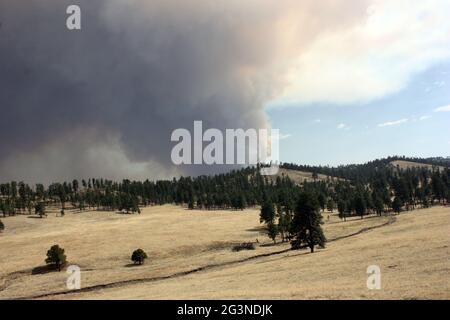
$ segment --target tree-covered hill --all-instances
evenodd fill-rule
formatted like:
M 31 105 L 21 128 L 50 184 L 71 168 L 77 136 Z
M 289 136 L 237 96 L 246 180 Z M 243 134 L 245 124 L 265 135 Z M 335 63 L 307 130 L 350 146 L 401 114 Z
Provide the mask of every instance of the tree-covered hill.
M 123 180 L 119 182 L 100 178 L 94 178 L 55 183 L 46 187 L 40 183 L 32 187 L 24 182 L 9 182 L 0 184 L 0 212 L 5 216 L 17 214 L 38 214 L 45 217 L 45 206 L 60 206 L 62 216 L 67 208 L 75 209 L 118 210 L 126 212 L 140 212 L 140 207 L 150 205 L 159 205 L 170 203 L 185 206 L 191 209 L 202 209 L 209 210 L 230 209 L 241 210 L 247 207 L 260 205 L 269 201 L 275 205 L 277 209 L 291 211 L 300 192 L 305 191 L 316 194 L 321 208 L 338 208 L 342 216 L 357 215 L 363 216 L 367 213 L 393 211 L 414 208 L 418 205 L 425 206 L 448 203 L 450 199 L 450 179 L 449 158 L 432 158 L 424 159 L 400 157 L 391 157 L 372 161 L 365 164 L 348 165 L 336 167 L 313 166 L 286 164 L 281 165 L 284 171 L 299 170 L 312 173 L 312 179 L 301 183 L 292 180 L 288 173 L 272 178 L 260 175 L 258 167 L 250 167 L 210 176 L 186 177 L 170 180 L 146 181 L 137 181 Z M 390 164 L 398 160 L 409 161 L 445 167 L 438 170 L 433 168 L 420 166 L 401 169 Z M 320 175 L 320 179 L 313 178 Z

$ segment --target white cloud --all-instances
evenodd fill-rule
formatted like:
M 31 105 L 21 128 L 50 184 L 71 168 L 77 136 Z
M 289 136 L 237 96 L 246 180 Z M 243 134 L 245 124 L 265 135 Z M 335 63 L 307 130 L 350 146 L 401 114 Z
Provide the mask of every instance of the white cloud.
M 343 123 L 341 123 L 337 125 L 337 129 L 342 130 L 349 130 L 350 128 L 350 127 Z
M 434 112 L 450 112 L 450 105 L 446 105 L 448 106 L 437 107 L 439 108 L 434 109 Z
M 378 124 L 378 128 L 379 127 L 394 126 L 402 124 L 408 122 L 408 119 L 406 118 L 398 120 L 394 121 L 391 121 L 383 123 Z
M 362 22 L 356 22 L 348 28 L 335 30 L 331 29 L 327 33 L 323 33 L 296 58 L 295 67 L 291 68 L 287 81 L 288 85 L 281 99 L 282 102 L 291 104 L 302 103 L 325 102 L 339 104 L 345 104 L 367 102 L 397 92 L 406 87 L 414 76 L 440 62 L 450 58 L 450 42 L 448 36 L 450 32 L 450 20 L 448 16 L 450 9 L 450 0 L 413 1 L 401 0 L 373 0 Z
M 321 119 L 315 119 L 314 122 L 317 123 L 321 123 Z
M 421 121 L 426 120 L 431 118 L 431 116 L 427 115 L 423 116 L 422 116 L 418 119 Z
M 279 139 L 279 140 L 283 140 L 288 138 L 292 136 L 291 134 L 281 134 L 280 132 Z

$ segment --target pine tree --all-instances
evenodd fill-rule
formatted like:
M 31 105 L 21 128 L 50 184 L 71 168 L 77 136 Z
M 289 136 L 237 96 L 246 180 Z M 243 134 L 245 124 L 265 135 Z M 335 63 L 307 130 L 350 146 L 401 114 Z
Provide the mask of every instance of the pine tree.
M 321 191 L 318 196 L 318 200 L 320 207 L 322 210 L 323 211 L 325 210 L 326 202 L 326 197 Z
M 384 205 L 383 201 L 380 197 L 376 196 L 374 200 L 374 207 L 376 212 L 380 217 L 384 209 Z
M 42 202 L 40 202 L 36 204 L 35 209 L 35 214 L 38 214 L 41 218 L 45 215 L 46 215 L 45 209 L 46 211 L 45 204 Z
M 360 193 L 358 193 L 355 198 L 354 202 L 355 210 L 356 214 L 360 216 L 362 220 L 366 212 L 366 204 L 364 198 L 364 196 Z
M 64 253 L 64 249 L 59 247 L 58 245 L 53 245 L 47 252 L 47 257 L 45 260 L 46 264 L 50 265 L 55 266 L 57 267 L 59 271 L 61 271 L 61 267 L 66 263 L 66 256 Z
M 267 224 L 273 221 L 275 217 L 275 212 L 274 205 L 271 201 L 267 201 L 262 205 L 260 213 L 260 222 L 263 223 L 263 222 Z
M 276 238 L 279 233 L 279 229 L 276 223 L 272 221 L 268 223 L 267 228 L 269 237 L 273 240 L 274 243 L 276 243 Z
M 194 209 L 195 205 L 193 198 L 192 198 L 189 200 L 188 207 L 191 211 L 192 210 Z
M 340 200 L 338 203 L 338 206 L 339 218 L 344 220 L 345 221 L 346 221 L 346 217 L 347 205 L 345 201 L 344 200 Z
M 401 201 L 400 197 L 396 196 L 393 201 L 392 204 L 392 208 L 394 212 L 399 213 L 401 212 L 403 204 L 402 199 Z
M 290 236 L 288 234 L 291 221 L 291 220 L 290 216 L 288 212 L 283 210 L 280 210 L 279 212 L 278 225 L 278 230 L 281 236 L 282 240 L 282 242 L 285 242 L 286 238 Z
M 327 202 L 327 209 L 330 213 L 331 212 L 334 210 L 334 203 L 332 199 L 329 199 Z
M 300 249 L 304 245 L 310 248 L 312 254 L 316 245 L 323 248 L 325 245 L 326 240 L 321 227 L 322 221 L 322 217 L 320 213 L 320 205 L 318 201 L 317 196 L 311 193 L 302 192 L 299 196 L 295 210 L 294 218 L 292 224 L 292 231 L 294 238 L 291 242 L 292 249 Z

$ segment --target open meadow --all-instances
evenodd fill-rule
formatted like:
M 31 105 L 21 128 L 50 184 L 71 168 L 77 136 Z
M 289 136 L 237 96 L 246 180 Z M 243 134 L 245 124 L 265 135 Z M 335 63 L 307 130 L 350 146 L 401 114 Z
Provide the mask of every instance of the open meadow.
M 6 229 L 0 236 L 0 299 L 23 298 L 34 299 L 246 299 L 450 299 L 450 208 L 441 206 L 379 217 L 373 216 L 341 222 L 337 215 L 324 213 L 324 232 L 329 241 L 326 247 L 311 254 L 307 250 L 291 251 L 287 243 L 273 245 L 259 222 L 259 209 L 207 211 L 187 209 L 169 205 L 142 208 L 142 214 L 122 214 L 111 212 L 89 211 L 82 212 L 67 210 L 65 217 L 59 217 L 56 210 L 49 210 L 47 218 L 19 215 L 3 219 Z M 69 291 L 66 287 L 67 272 L 42 272 L 46 251 L 54 244 L 58 244 L 65 249 L 69 264 L 75 264 L 81 267 L 81 290 L 77 292 Z M 368 290 L 366 286 L 368 265 L 378 265 L 381 269 L 382 290 Z M 143 266 L 133 266 L 130 259 L 132 250 L 143 248 L 150 257 Z M 232 251 L 233 246 L 243 242 L 255 242 L 255 250 Z

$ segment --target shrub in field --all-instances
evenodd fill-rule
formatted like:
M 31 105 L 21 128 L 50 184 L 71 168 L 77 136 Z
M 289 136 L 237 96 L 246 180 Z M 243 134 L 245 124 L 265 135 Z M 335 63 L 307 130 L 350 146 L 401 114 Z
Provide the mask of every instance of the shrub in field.
M 131 260 L 136 264 L 142 265 L 144 262 L 148 257 L 144 250 L 140 249 L 137 249 L 132 253 Z

